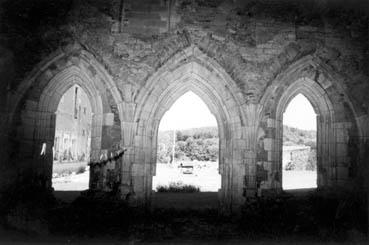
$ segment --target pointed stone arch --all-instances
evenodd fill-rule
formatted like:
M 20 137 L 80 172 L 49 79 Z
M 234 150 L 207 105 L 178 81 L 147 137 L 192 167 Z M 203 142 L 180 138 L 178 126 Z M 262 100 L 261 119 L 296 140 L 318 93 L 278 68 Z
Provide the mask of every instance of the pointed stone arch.
M 56 112 L 60 99 L 67 90 L 74 85 L 79 85 L 87 94 L 93 112 L 92 123 L 90 159 L 94 161 L 99 159 L 102 154 L 107 154 L 120 144 L 121 134 L 112 139 L 108 132 L 115 127 L 121 127 L 121 125 L 115 125 L 115 117 L 120 118 L 122 113 L 121 97 L 117 87 L 105 70 L 90 53 L 83 50 L 75 50 L 71 52 L 58 51 L 48 60 L 39 65 L 29 77 L 21 83 L 17 90 L 9 96 L 8 102 L 12 110 L 9 114 L 9 124 L 13 126 L 15 137 L 17 156 L 17 169 L 38 176 L 44 180 L 43 186 L 51 188 L 52 164 L 52 147 L 54 143 Z M 90 181 L 90 188 L 104 189 L 103 170 L 100 170 L 97 177 Z M 40 156 L 41 146 L 46 143 L 46 154 Z M 112 113 L 111 107 L 117 107 L 119 115 Z M 95 169 L 91 169 L 92 174 Z
M 306 97 L 312 106 L 317 116 L 317 175 L 318 173 L 317 184 L 318 188 L 320 187 L 332 185 L 331 181 L 335 174 L 333 169 L 334 163 L 334 145 L 329 142 L 333 141 L 332 136 L 334 133 L 333 125 L 334 119 L 334 111 L 333 106 L 328 96 L 322 88 L 309 78 L 301 78 L 290 85 L 284 92 L 277 105 L 276 120 L 277 125 L 276 130 L 276 142 L 278 153 L 278 167 L 281 171 L 279 172 L 280 178 L 278 179 L 282 180 L 282 156 L 283 134 L 283 115 L 290 102 L 296 95 L 301 94 Z
M 173 57 L 149 79 L 136 97 L 136 109 L 132 119 L 134 132 L 131 139 L 126 139 L 132 141 L 131 156 L 131 166 L 134 191 L 137 197 L 142 199 L 146 202 L 150 202 L 152 183 L 152 177 L 155 173 L 157 140 L 157 134 L 160 121 L 163 115 L 180 96 L 189 91 L 193 92 L 202 98 L 216 118 L 218 124 L 220 139 L 219 165 L 222 178 L 222 187 L 220 191 L 220 204 L 225 207 L 239 206 L 243 200 L 243 194 L 247 192 L 244 183 L 245 177 L 250 175 L 246 166 L 251 159 L 248 153 L 249 144 L 245 131 L 247 117 L 244 108 L 243 96 L 236 84 L 216 62 L 205 55 L 196 46 L 191 46 Z M 248 186 L 249 190 L 254 190 L 254 186 Z
M 359 151 L 359 143 L 360 131 L 356 123 L 354 108 L 343 88 L 341 80 L 337 80 L 339 76 L 320 63 L 318 58 L 309 55 L 294 63 L 288 68 L 270 84 L 260 102 L 263 106 L 263 113 L 266 123 L 266 131 L 275 132 L 265 137 L 264 141 L 265 149 L 268 153 L 268 162 L 272 165 L 268 179 L 261 188 L 268 189 L 275 189 L 280 190 L 282 185 L 282 155 L 283 133 L 283 114 L 290 101 L 299 93 L 303 94 L 309 101 L 312 105 L 317 115 L 317 150 L 318 188 L 344 186 L 350 179 L 354 166 L 347 166 L 349 162 L 356 162 L 356 160 L 350 161 L 351 150 L 355 151 Z

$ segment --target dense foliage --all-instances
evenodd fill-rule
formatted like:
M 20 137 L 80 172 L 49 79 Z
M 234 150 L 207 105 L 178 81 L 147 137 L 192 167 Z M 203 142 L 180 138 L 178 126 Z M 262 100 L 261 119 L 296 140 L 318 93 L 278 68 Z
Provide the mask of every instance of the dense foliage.
M 201 128 L 196 128 L 174 131 L 160 131 L 158 137 L 158 142 L 157 161 L 162 163 L 171 162 L 173 157 L 173 143 L 175 140 L 175 152 L 174 156 L 176 160 L 186 160 L 209 161 L 215 161 L 218 159 L 219 145 L 218 129 L 215 127 L 205 127 Z M 309 146 L 313 149 L 316 148 L 316 131 L 310 130 L 303 130 L 291 127 L 285 126 L 283 128 L 283 135 L 284 145 L 305 145 Z
M 156 191 L 159 192 L 185 193 L 189 193 L 200 192 L 200 188 L 197 187 L 193 185 L 188 185 L 184 184 L 181 182 L 172 182 L 167 186 L 161 185 L 156 188 Z
M 176 160 L 186 160 L 209 161 L 215 161 L 218 159 L 219 143 L 218 131 L 216 127 L 206 127 L 202 128 L 198 128 L 183 130 L 175 131 L 167 131 L 159 132 L 158 143 L 157 161 L 163 163 L 172 161 L 173 149 L 173 142 L 175 141 L 175 155 Z
M 316 136 L 317 132 L 313 130 L 304 130 L 292 127 L 287 126 L 283 126 L 283 139 L 284 145 L 306 145 L 311 147 L 312 148 L 316 148 Z

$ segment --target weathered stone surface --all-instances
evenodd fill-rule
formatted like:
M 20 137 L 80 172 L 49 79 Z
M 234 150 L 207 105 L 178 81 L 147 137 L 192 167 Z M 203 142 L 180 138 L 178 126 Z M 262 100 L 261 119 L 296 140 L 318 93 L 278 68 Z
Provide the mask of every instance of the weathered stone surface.
M 322 3 L 287 1 L 229 1 L 223 0 L 127 1 L 121 10 L 119 1 L 86 0 L 41 2 L 47 13 L 40 15 L 40 5 L 35 0 L 6 1 L 2 12 L 1 31 L 4 35 L 0 40 L 0 72 L 1 81 L 0 90 L 0 144 L 12 146 L 1 150 L 1 166 L 14 166 L 3 176 L 9 176 L 20 171 L 30 161 L 37 165 L 36 153 L 40 142 L 51 142 L 54 128 L 53 117 L 44 116 L 41 112 L 51 115 L 60 97 L 67 87 L 76 82 L 92 94 L 90 99 L 94 111 L 91 159 L 98 161 L 124 147 L 127 151 L 121 162 L 109 170 L 119 171 L 122 194 L 144 202 L 150 198 L 158 123 L 165 112 L 184 91 L 191 90 L 200 95 L 220 122 L 221 153 L 220 170 L 222 177 L 222 205 L 241 204 L 244 197 L 252 196 L 262 189 L 277 191 L 281 189 L 281 177 L 282 117 L 289 100 L 299 93 L 305 94 L 318 114 L 318 187 L 341 186 L 363 177 L 367 155 L 365 147 L 368 143 L 369 122 L 368 15 L 346 7 L 330 5 L 329 1 Z M 106 181 L 107 169 L 102 165 L 92 170 L 96 178 L 91 178 L 90 188 L 107 190 Z

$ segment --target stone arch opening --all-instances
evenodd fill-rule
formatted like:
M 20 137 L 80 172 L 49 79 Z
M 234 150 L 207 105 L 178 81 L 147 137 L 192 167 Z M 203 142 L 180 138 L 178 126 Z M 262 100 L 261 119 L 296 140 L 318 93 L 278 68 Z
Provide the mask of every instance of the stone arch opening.
M 354 106 L 342 86 L 342 82 L 343 78 L 313 56 L 309 55 L 295 62 L 273 80 L 266 89 L 265 93 L 260 102 L 263 106 L 264 124 L 263 129 L 268 133 L 263 136 L 263 150 L 268 157 L 267 160 L 271 167 L 268 171 L 269 176 L 261 187 L 262 191 L 269 189 L 277 191 L 281 191 L 282 181 L 281 171 L 282 167 L 282 116 L 286 106 L 291 99 L 299 93 L 302 93 L 311 103 L 317 115 L 317 164 L 318 176 L 317 185 L 318 189 L 330 187 L 337 188 L 346 188 L 347 184 L 351 182 L 357 173 L 356 169 L 358 164 L 357 155 L 359 143 L 358 139 L 361 133 L 357 125 L 357 118 Z
M 51 182 L 53 158 L 53 148 L 55 135 L 56 117 L 56 112 L 60 101 L 65 92 L 75 85 L 77 85 L 83 89 L 87 95 L 92 108 L 91 131 L 91 140 L 90 159 L 98 159 L 101 149 L 101 135 L 102 131 L 104 110 L 103 101 L 96 87 L 84 77 L 80 75 L 83 74 L 81 70 L 76 68 L 72 69 L 67 69 L 55 76 L 42 91 L 35 109 L 33 112 L 26 107 L 21 114 L 25 115 L 33 113 L 33 117 L 34 125 L 26 125 L 25 130 L 33 131 L 32 139 L 30 139 L 34 149 L 33 156 L 33 161 L 36 161 L 34 168 L 38 169 L 40 174 L 44 175 L 47 181 L 46 186 L 51 188 Z M 39 155 L 40 149 L 45 142 L 46 144 L 45 154 Z
M 89 183 L 89 168 L 88 163 L 90 158 L 91 142 L 92 110 L 88 96 L 80 86 L 76 85 L 72 85 L 62 96 L 55 113 L 56 115 L 55 133 L 53 149 L 53 174 L 52 183 L 54 190 L 70 191 L 87 190 Z
M 317 132 L 316 127 L 317 121 L 316 114 L 309 100 L 301 93 L 294 96 L 288 104 L 287 104 L 283 114 L 283 123 L 282 132 L 283 136 L 282 151 L 282 188 L 286 190 L 292 189 L 317 188 L 317 175 L 316 152 L 316 144 Z
M 245 119 L 241 108 L 241 95 L 233 82 L 221 68 L 197 49 L 192 47 L 175 57 L 172 62 L 161 68 L 145 85 L 144 93 L 138 95 L 139 106 L 135 118 L 136 125 L 135 146 L 135 160 L 133 165 L 133 178 L 137 179 L 135 189 L 137 195 L 150 203 L 152 184 L 152 177 L 155 173 L 158 128 L 163 115 L 179 97 L 189 91 L 194 92 L 204 101 L 217 120 L 219 132 L 219 171 L 222 177 L 222 183 L 219 197 L 221 205 L 238 205 L 242 202 L 245 167 L 242 155 L 246 142 L 243 138 L 242 129 Z M 141 172 L 141 176 L 134 176 Z
M 18 155 L 16 160 L 18 175 L 24 179 L 24 175 L 36 184 L 46 188 L 51 188 L 53 154 L 52 149 L 54 143 L 56 111 L 60 100 L 64 93 L 74 85 L 81 87 L 86 94 L 91 105 L 92 111 L 90 155 L 89 159 L 94 162 L 99 161 L 103 157 L 109 156 L 119 150 L 122 135 L 120 121 L 122 109 L 122 100 L 116 86 L 104 69 L 90 54 L 84 51 L 77 51 L 79 55 L 62 53 L 58 53 L 51 59 L 35 69 L 32 75 L 21 84 L 15 93 L 9 96 L 9 104 L 14 104 L 13 109 L 10 113 L 9 122 L 12 123 L 15 136 L 13 140 L 14 150 Z M 107 190 L 109 186 L 106 180 L 106 167 L 90 168 L 90 179 L 89 188 Z M 120 161 L 116 161 L 115 167 L 120 167 Z
M 218 192 L 221 184 L 218 166 L 219 145 L 218 126 L 215 117 L 201 98 L 191 91 L 188 91 L 178 98 L 161 119 L 158 133 L 157 157 L 156 174 L 153 178 L 154 185 L 152 190 L 156 191 L 159 186 L 168 186 L 172 183 L 179 183 L 178 186 L 185 185 L 190 185 L 199 188 L 199 192 Z
M 333 133 L 334 111 L 330 99 L 323 89 L 316 83 L 310 79 L 306 78 L 301 78 L 290 85 L 284 92 L 277 105 L 276 116 L 277 127 L 276 128 L 278 161 L 279 179 L 282 180 L 282 158 L 283 150 L 282 152 L 283 142 L 283 114 L 291 100 L 299 94 L 301 94 L 305 96 L 311 104 L 317 116 L 317 184 L 318 188 L 329 184 L 326 182 L 330 179 L 333 173 L 331 168 L 333 160 L 332 155 L 335 146 L 332 143 L 333 139 L 331 138 Z

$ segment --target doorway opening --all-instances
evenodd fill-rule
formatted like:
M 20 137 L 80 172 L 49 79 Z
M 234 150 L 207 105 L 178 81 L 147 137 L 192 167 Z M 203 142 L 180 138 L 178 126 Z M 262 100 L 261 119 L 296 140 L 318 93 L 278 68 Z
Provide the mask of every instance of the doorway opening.
M 89 189 L 89 169 L 88 164 L 90 156 L 91 144 L 91 135 L 92 111 L 89 99 L 87 95 L 80 86 L 74 85 L 64 93 L 60 100 L 56 113 L 55 133 L 53 151 L 53 167 L 52 184 L 54 189 L 58 191 L 79 191 Z
M 217 192 L 221 187 L 221 176 L 219 173 L 219 137 L 217 121 L 206 105 L 199 96 L 192 92 L 187 92 L 179 98 L 165 114 L 161 119 L 158 132 L 157 153 L 156 174 L 153 178 L 153 182 L 152 189 L 157 192 Z
M 317 187 L 317 117 L 313 107 L 307 98 L 303 94 L 298 94 L 289 103 L 283 115 L 283 139 L 282 172 L 282 188 L 285 190 L 315 188 Z

